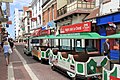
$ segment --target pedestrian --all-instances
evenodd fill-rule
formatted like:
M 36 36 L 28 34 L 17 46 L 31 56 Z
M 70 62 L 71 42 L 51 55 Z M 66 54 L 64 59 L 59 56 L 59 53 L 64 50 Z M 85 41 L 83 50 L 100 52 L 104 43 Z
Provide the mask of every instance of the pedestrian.
M 8 39 L 8 41 L 13 52 L 14 43 L 12 39 Z
M 9 54 L 9 49 L 11 49 L 11 48 L 8 41 L 5 41 L 3 45 L 4 54 L 6 62 L 6 66 L 8 66 L 9 62 L 10 52 Z
M 109 39 L 106 39 L 104 43 L 103 44 L 103 53 L 106 57 L 107 55 L 109 59 L 110 57 L 110 46 Z

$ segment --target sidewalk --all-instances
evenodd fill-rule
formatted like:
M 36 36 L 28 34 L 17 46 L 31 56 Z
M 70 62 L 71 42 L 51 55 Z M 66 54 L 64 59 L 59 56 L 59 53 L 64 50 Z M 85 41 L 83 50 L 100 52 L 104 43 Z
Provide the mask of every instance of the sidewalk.
M 13 54 L 11 54 L 10 61 L 11 61 L 9 66 L 8 67 L 8 80 L 31 80 L 30 76 L 29 75 L 24 67 L 22 62 L 16 52 L 16 48 L 13 52 Z M 12 73 L 14 74 L 11 74 Z
M 6 67 L 4 55 L 1 51 L 0 54 L 0 80 L 31 80 L 31 79 L 24 66 L 23 67 L 23 63 L 19 57 L 16 52 L 16 48 L 10 56 L 10 64 L 7 66 Z
M 8 76 L 7 71 L 7 67 L 5 61 L 4 55 L 3 52 L 0 52 L 0 80 L 6 80 L 7 78 L 7 74 Z

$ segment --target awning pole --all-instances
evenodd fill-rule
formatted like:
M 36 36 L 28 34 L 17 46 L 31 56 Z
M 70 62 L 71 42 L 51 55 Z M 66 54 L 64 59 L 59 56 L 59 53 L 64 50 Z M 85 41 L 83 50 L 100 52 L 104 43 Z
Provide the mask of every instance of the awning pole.
M 119 65 L 120 63 L 120 38 L 119 40 Z

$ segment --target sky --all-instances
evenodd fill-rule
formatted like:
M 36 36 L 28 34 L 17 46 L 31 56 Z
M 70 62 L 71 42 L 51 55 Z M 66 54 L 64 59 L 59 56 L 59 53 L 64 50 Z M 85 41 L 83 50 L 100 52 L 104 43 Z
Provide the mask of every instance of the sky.
M 23 10 L 23 6 L 28 6 L 31 2 L 33 0 L 13 0 L 13 3 L 10 3 L 10 15 L 9 20 L 13 21 L 12 22 L 12 25 L 9 25 L 9 29 L 8 27 L 7 30 L 10 35 L 9 37 L 12 37 L 14 39 L 15 38 L 15 34 L 14 23 L 14 9 L 17 8 L 21 10 L 22 8 Z M 3 2 L 2 9 L 4 10 L 6 8 L 4 3 Z

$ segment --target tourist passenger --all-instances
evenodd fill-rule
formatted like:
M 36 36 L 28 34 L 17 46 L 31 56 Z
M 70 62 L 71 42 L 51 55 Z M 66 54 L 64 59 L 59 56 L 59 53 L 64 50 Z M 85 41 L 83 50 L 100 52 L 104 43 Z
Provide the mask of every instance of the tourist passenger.
M 9 54 L 9 49 L 11 49 L 11 48 L 8 41 L 5 41 L 3 45 L 4 54 L 6 61 L 6 66 L 8 66 L 9 62 L 10 52 Z
M 110 46 L 109 39 L 105 39 L 107 40 L 103 43 L 103 52 L 106 57 L 107 54 L 110 59 Z

